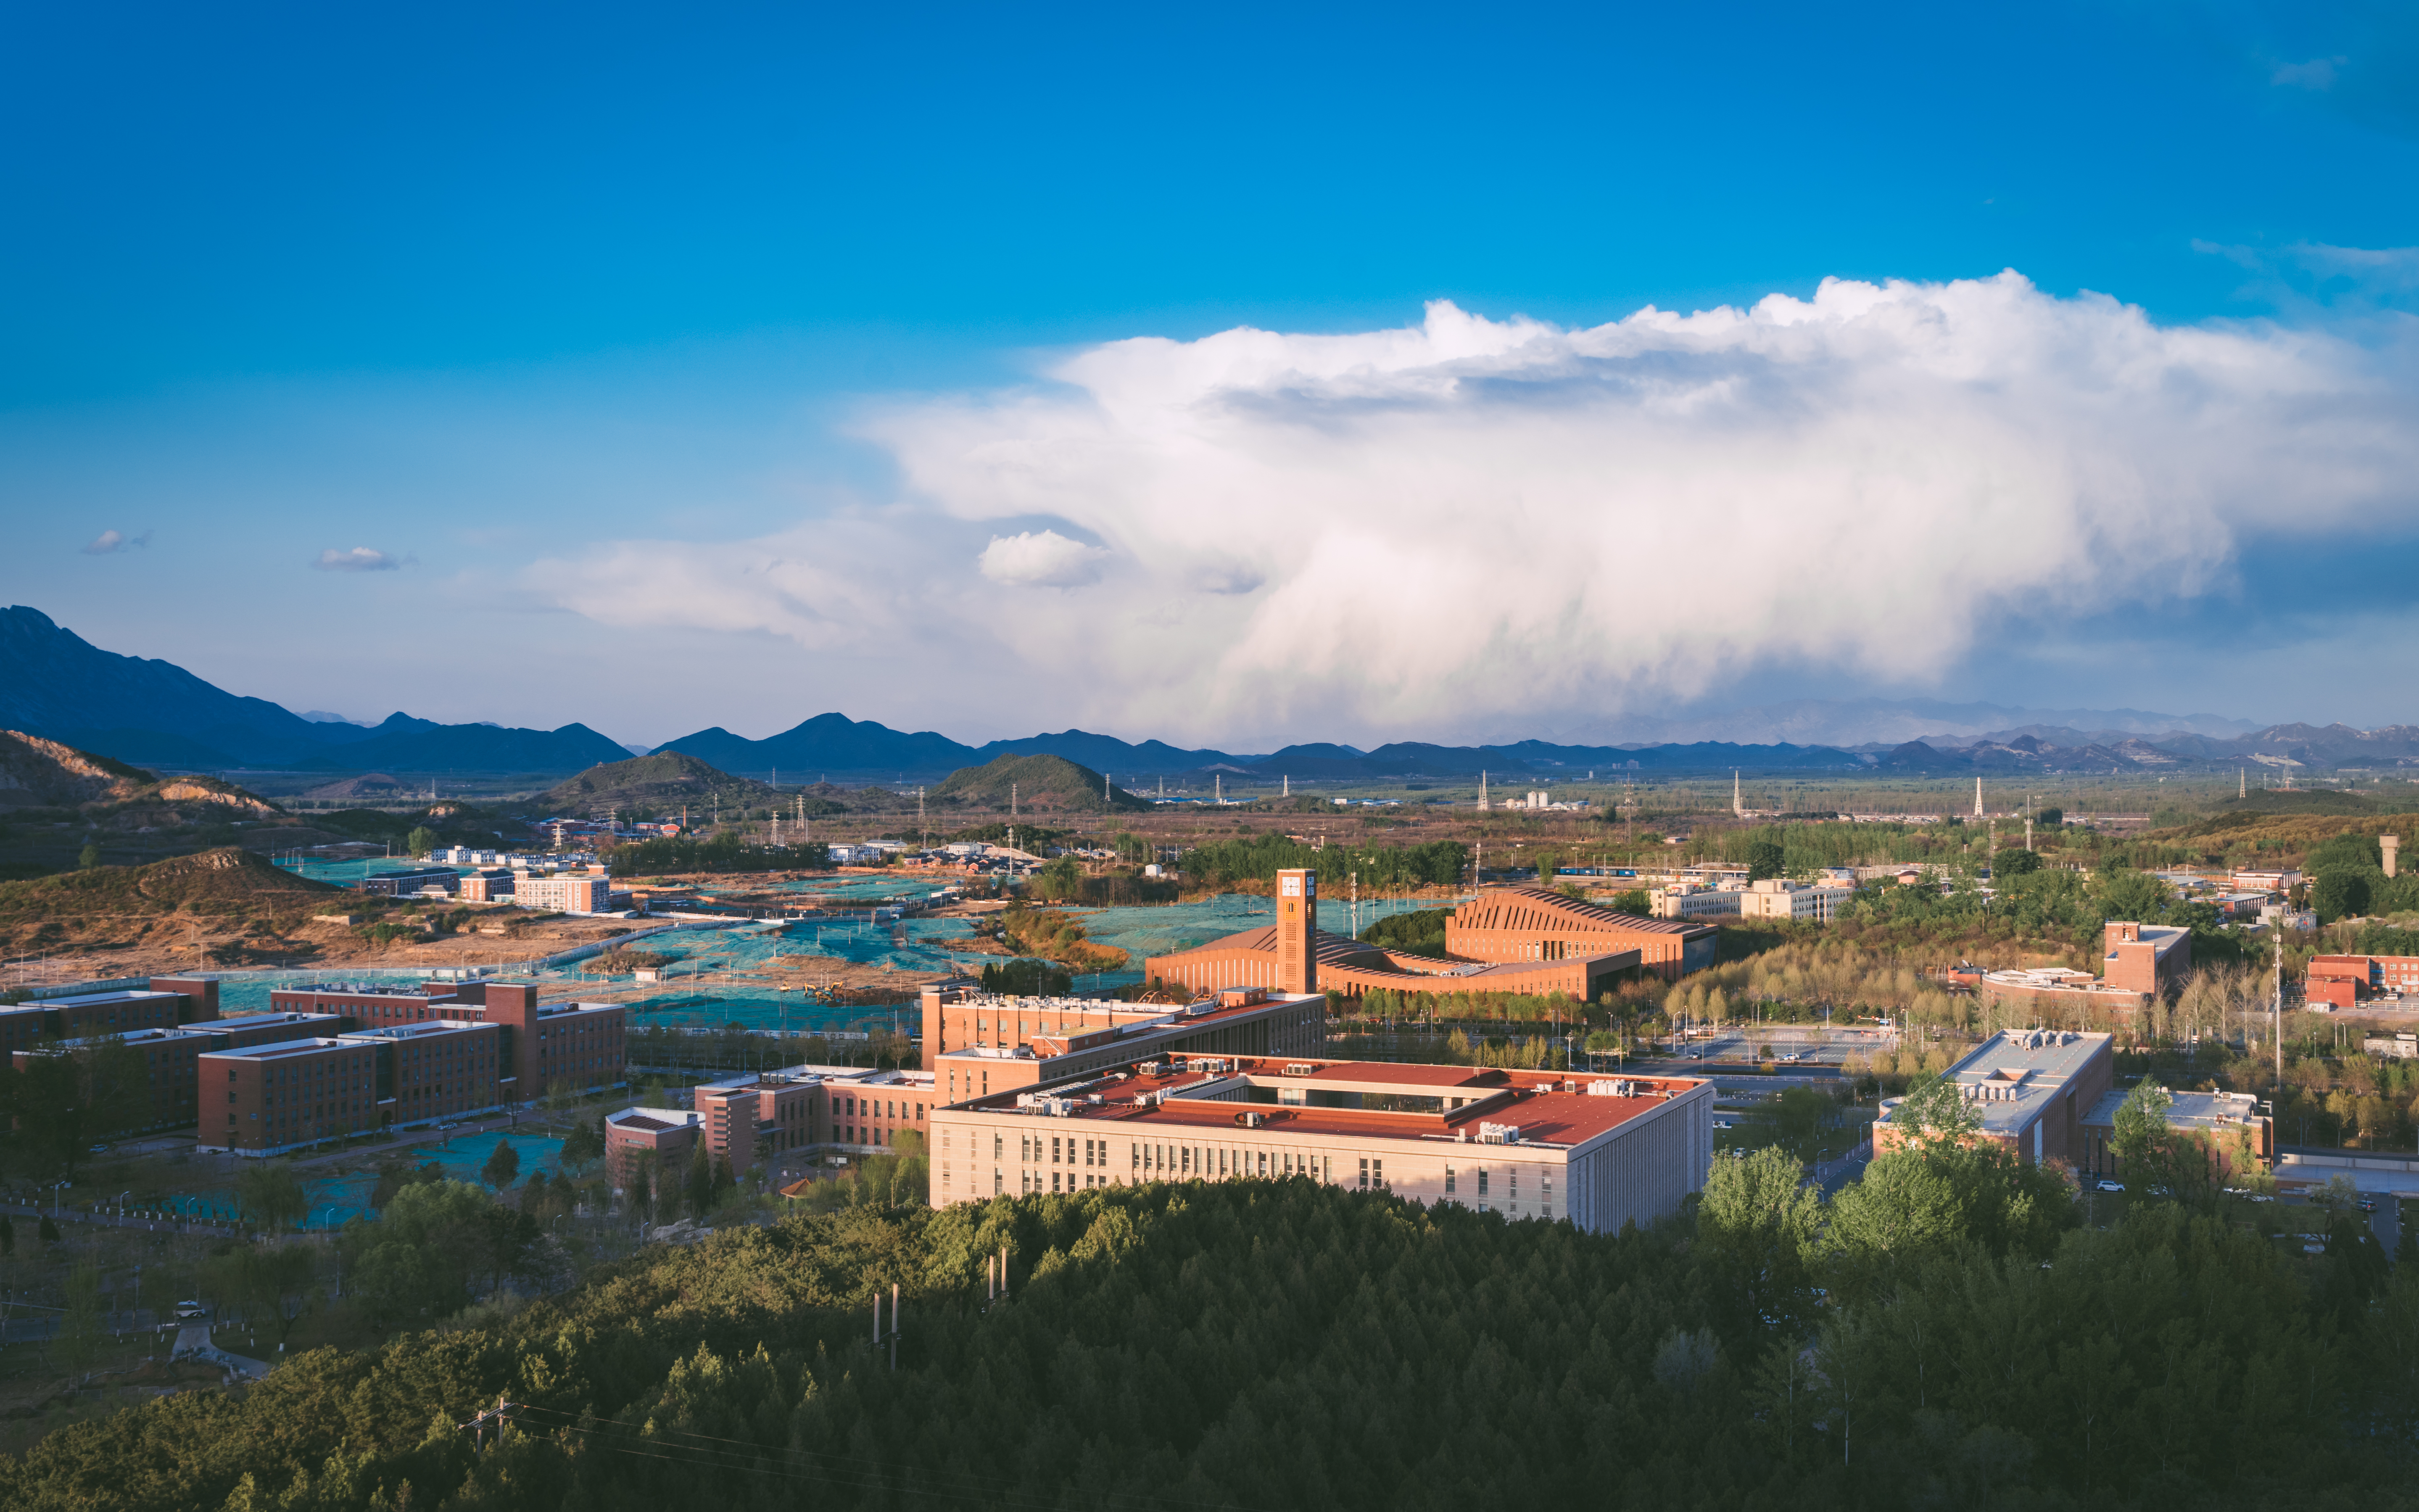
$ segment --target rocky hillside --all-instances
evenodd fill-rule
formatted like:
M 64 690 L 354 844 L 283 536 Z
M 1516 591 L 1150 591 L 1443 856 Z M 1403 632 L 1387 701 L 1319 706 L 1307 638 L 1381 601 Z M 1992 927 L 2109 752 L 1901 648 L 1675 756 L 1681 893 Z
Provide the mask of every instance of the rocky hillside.
M 197 776 L 162 779 L 151 772 L 54 741 L 13 731 L 0 731 L 0 809 L 45 808 L 76 810 L 92 816 L 108 815 L 161 825 L 183 824 L 204 819 L 265 818 L 283 810 L 231 782 Z
M 257 856 L 236 847 L 223 847 L 137 867 L 100 866 L 26 881 L 0 882 L 0 939 L 10 953 L 89 947 L 120 949 L 196 936 L 291 931 L 320 911 L 359 906 L 359 896 L 331 885 L 296 877 Z

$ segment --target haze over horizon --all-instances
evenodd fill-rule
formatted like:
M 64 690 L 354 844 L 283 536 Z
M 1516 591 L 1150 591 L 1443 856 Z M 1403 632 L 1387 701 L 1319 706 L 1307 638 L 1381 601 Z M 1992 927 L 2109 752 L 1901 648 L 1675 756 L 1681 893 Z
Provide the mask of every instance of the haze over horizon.
M 1595 740 L 1813 699 L 2212 714 L 2251 723 L 2418 723 L 2411 578 L 2419 562 L 2419 23 L 2383 7 L 2049 5 L 2022 29 L 1902 7 L 1851 30 L 1784 7 L 1677 15 L 1239 12 L 1208 28 L 1177 17 L 600 15 L 579 30 L 465 8 L 424 12 L 409 31 L 290 9 L 227 17 L 29 15 L 0 112 L 27 150 L 4 171 L 31 235 L 0 245 L 0 491 L 11 527 L 0 599 L 36 607 L 88 640 L 300 711 L 598 729 L 646 745 L 713 724 L 761 738 L 824 709 L 971 742 L 1068 728 L 1260 752 L 1292 742 Z

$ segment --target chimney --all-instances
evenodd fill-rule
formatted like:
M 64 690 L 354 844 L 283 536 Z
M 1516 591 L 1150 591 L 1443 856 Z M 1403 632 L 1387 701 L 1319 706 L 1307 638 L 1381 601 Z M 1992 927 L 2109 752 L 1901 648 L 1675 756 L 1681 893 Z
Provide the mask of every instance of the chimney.
M 2380 837 L 2382 857 L 2382 871 L 2389 879 L 2397 876 L 2397 853 L 2399 839 L 2397 835 L 2388 834 Z

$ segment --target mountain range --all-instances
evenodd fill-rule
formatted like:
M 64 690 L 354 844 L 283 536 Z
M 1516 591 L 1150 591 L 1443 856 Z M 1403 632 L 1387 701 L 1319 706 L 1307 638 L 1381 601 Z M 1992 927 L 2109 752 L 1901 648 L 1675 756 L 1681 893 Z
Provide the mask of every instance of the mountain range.
M 1332 743 L 1302 743 L 1270 753 L 1239 753 L 1117 738 L 1074 729 L 971 746 L 930 731 L 909 733 L 828 712 L 759 741 L 714 726 L 658 745 L 734 774 L 929 779 L 1009 756 L 1056 755 L 1143 791 L 1147 776 L 1228 773 L 1250 779 L 1470 780 L 1484 770 L 1505 783 L 1616 773 L 1810 770 L 1927 773 L 2208 771 L 2246 764 L 2315 769 L 2419 766 L 2419 728 L 2252 724 L 2213 715 L 2173 717 L 2135 710 L 2029 710 L 1985 703 L 1806 700 L 1687 721 L 1627 717 L 1614 729 L 1657 729 L 1665 738 L 1452 746 L 1399 741 L 1370 749 Z M 31 607 L 0 610 L 0 726 L 143 766 L 218 771 L 244 767 L 357 772 L 563 774 L 626 760 L 633 751 L 582 723 L 544 730 L 439 723 L 398 713 L 371 727 L 227 692 L 168 662 L 103 652 Z
M 625 758 L 630 752 L 597 732 L 578 723 L 549 731 L 506 729 L 485 724 L 444 725 L 397 713 L 375 727 L 301 716 L 268 701 L 231 694 L 168 662 L 102 652 L 33 608 L 19 606 L 0 611 L 0 726 L 144 766 L 197 769 L 268 767 L 355 771 L 379 768 L 416 771 L 562 772 Z

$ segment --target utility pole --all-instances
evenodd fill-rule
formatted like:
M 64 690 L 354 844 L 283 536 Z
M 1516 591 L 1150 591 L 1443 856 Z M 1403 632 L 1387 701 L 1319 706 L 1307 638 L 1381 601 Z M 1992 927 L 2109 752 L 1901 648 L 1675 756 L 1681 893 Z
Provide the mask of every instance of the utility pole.
M 2282 1086 L 2281 1017 L 2283 998 L 2283 956 L 2285 938 L 2286 910 L 2290 908 L 2288 893 L 2286 902 L 2280 906 L 2273 927 L 2274 958 L 2273 964 L 2272 1002 L 2272 1029 L 2277 1089 L 2272 1095 L 2272 1111 L 2273 1106 L 2273 1099 L 2280 1098 Z
M 491 1426 L 495 1428 L 498 1443 L 501 1443 L 501 1432 L 512 1413 L 519 1410 L 520 1404 L 510 1403 L 503 1395 L 500 1394 L 495 1408 L 479 1411 L 470 1421 L 458 1425 L 463 1429 L 471 1433 L 474 1440 L 474 1451 L 485 1448 L 486 1429 Z
M 872 1341 L 878 1355 L 886 1341 L 889 1347 L 889 1369 L 895 1372 L 897 1365 L 898 1340 L 900 1336 L 899 1319 L 900 1284 L 894 1283 L 892 1289 L 890 1313 L 891 1320 L 889 1331 L 886 1334 L 882 1322 L 882 1301 L 879 1291 L 875 1293 L 873 1304 L 873 1331 Z

